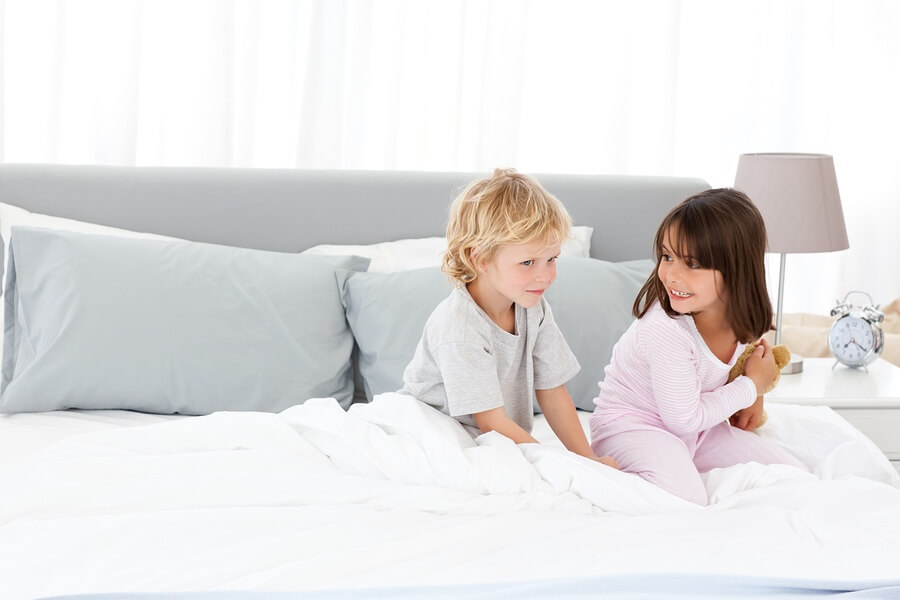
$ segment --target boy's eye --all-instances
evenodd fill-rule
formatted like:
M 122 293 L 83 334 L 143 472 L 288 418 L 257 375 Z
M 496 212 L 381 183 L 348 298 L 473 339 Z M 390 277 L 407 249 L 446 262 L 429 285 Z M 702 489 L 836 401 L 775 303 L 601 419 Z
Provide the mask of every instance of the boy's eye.
M 529 260 L 522 261 L 522 263 L 521 264 L 525 266 L 530 266 L 535 263 L 533 259 L 529 259 Z
M 556 261 L 558 257 L 559 256 L 555 256 L 548 259 L 548 263 L 552 263 Z

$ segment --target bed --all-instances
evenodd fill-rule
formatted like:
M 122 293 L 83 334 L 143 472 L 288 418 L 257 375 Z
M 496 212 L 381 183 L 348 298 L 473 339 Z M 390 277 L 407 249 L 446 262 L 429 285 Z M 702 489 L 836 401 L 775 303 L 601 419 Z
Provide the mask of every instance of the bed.
M 874 444 L 828 408 L 770 403 L 762 434 L 791 450 L 811 471 L 746 463 L 705 474 L 711 506 L 696 507 L 643 481 L 565 452 L 538 414 L 534 433 L 543 444 L 518 446 L 494 433 L 472 440 L 454 421 L 411 399 L 393 394 L 428 312 L 450 290 L 437 265 L 448 204 L 465 183 L 483 174 L 122 167 L 0 164 L 0 232 L 3 238 L 3 341 L 0 431 L 0 598 L 346 598 L 631 596 L 777 598 L 847 594 L 900 598 L 900 478 Z M 650 268 L 651 242 L 657 224 L 671 205 L 708 185 L 693 178 L 545 175 L 536 176 L 568 206 L 577 227 L 559 262 L 559 277 L 547 298 L 583 369 L 569 386 L 585 426 L 596 386 L 615 341 L 628 325 L 633 297 Z

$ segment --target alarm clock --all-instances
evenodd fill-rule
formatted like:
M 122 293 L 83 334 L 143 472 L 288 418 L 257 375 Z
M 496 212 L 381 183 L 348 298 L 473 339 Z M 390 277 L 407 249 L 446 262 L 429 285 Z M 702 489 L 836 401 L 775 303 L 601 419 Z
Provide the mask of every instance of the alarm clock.
M 831 315 L 837 318 L 830 328 L 828 335 L 828 346 L 836 359 L 835 366 L 839 362 L 851 368 L 864 368 L 880 355 L 883 349 L 884 335 L 881 326 L 885 314 L 879 310 L 879 306 L 874 304 L 870 295 L 864 292 L 850 291 L 831 311 Z M 866 295 L 869 301 L 866 305 L 859 306 L 848 303 L 847 298 L 853 293 Z

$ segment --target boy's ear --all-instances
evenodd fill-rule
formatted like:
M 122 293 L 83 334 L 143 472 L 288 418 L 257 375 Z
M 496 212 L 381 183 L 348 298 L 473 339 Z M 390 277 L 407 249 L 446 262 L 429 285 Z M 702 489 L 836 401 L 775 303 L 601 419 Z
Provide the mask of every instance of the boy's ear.
M 484 271 L 484 262 L 483 258 L 480 253 L 478 248 L 475 247 L 466 249 L 467 254 L 468 252 L 469 259 L 476 269 L 476 270 L 480 272 Z

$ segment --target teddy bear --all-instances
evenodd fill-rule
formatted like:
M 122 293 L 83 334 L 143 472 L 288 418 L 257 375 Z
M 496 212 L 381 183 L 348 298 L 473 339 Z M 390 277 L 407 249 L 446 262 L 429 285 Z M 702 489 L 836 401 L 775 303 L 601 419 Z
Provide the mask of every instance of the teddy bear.
M 789 363 L 791 354 L 787 346 L 782 344 L 770 347 L 777 367 L 775 376 L 772 382 L 761 394 L 765 394 L 771 391 L 777 384 L 780 378 L 781 369 Z M 738 358 L 729 373 L 727 383 L 732 381 L 744 373 L 746 362 L 758 345 L 758 341 L 749 344 Z M 768 418 L 764 411 L 758 427 L 764 424 Z

